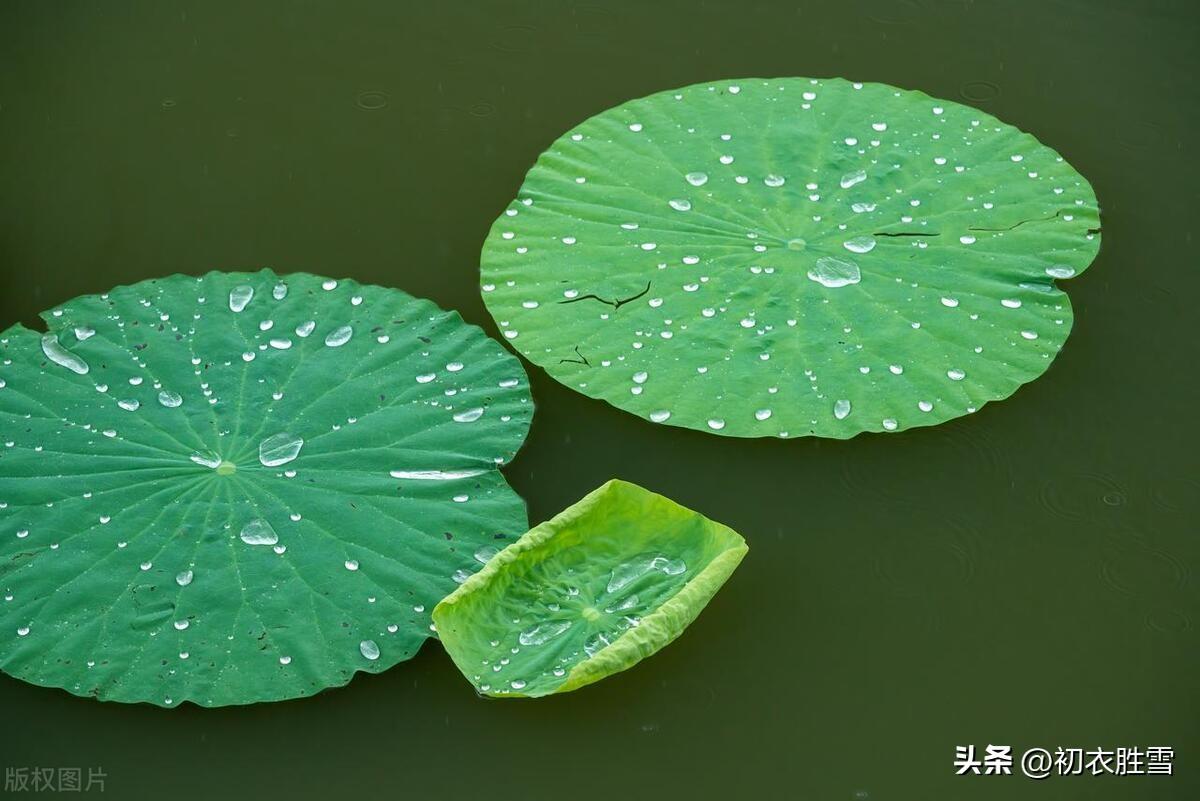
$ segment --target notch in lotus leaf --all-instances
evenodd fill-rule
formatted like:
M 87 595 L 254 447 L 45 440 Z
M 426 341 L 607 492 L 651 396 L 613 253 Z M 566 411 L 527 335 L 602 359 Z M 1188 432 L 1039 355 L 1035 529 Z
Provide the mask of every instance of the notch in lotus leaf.
M 1055 282 L 1083 273 L 1099 249 L 1099 208 L 1091 185 L 1058 154 L 1029 135 L 977 109 L 880 84 L 784 77 L 699 84 L 630 101 L 586 120 L 555 141 L 528 173 L 518 195 L 490 230 L 481 255 L 482 297 L 510 344 L 565 385 L 657 423 L 740 437 L 850 436 L 933 425 L 974 411 L 1044 373 L 1073 326 L 1071 303 Z
M 526 528 L 525 506 L 498 470 L 521 446 L 533 411 L 525 375 L 516 357 L 455 314 L 398 291 L 310 275 L 263 272 L 168 277 L 76 299 L 45 314 L 46 334 L 15 326 L 0 336 L 0 668 L 16 678 L 104 700 L 213 706 L 295 698 L 346 683 L 356 671 L 378 672 L 412 656 L 430 635 L 432 605 L 480 566 L 505 534 Z
M 735 569 L 749 549 L 740 535 L 726 527 L 634 484 L 614 479 L 508 546 L 436 607 L 433 615 L 440 639 L 456 665 L 481 694 L 498 697 L 536 697 L 575 690 L 628 668 L 672 642 L 692 622 Z

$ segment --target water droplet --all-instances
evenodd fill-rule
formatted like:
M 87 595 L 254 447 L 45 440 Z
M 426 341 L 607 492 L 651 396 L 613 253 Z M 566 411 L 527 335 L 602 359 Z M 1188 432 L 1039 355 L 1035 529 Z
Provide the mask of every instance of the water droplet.
M 344 567 L 349 571 L 357 571 L 359 568 L 359 562 L 356 560 L 346 560 L 344 563 Z
M 299 337 L 304 338 L 310 335 L 315 328 L 316 323 L 312 320 L 309 320 L 302 323 L 296 327 L 295 332 Z
M 361 641 L 359 646 L 360 652 L 364 658 L 374 661 L 378 659 L 380 655 L 380 651 L 378 646 L 375 641 L 369 639 Z
M 262 465 L 268 467 L 275 467 L 291 462 L 297 458 L 304 444 L 304 438 L 287 433 L 278 433 L 263 440 L 259 447 L 259 458 Z
M 610 594 L 618 592 L 638 579 L 651 572 L 658 571 L 670 576 L 678 575 L 686 571 L 686 563 L 680 559 L 673 560 L 661 555 L 642 555 L 629 562 L 622 563 L 612 570 L 609 581 L 606 587 L 606 592 Z
M 684 212 L 691 210 L 692 204 L 689 200 L 680 198 L 681 199 L 672 199 L 668 201 L 669 206 L 673 209 Z
M 255 518 L 245 524 L 240 533 L 242 541 L 250 545 L 275 545 L 278 541 L 278 536 L 271 525 L 265 519 Z
M 484 413 L 483 407 L 476 407 L 453 415 L 454 422 L 466 423 L 473 422 L 479 419 Z
M 833 413 L 836 419 L 841 420 L 846 418 L 851 412 L 851 402 L 846 399 L 840 399 L 835 402 L 833 409 Z
M 222 461 L 220 457 L 212 454 L 207 455 L 198 453 L 194 453 L 188 458 L 192 461 L 203 466 L 215 469 L 221 465 Z
M 949 369 L 946 374 L 952 380 L 956 381 L 960 381 L 964 379 L 966 374 L 963 370 L 959 369 Z
M 279 663 L 285 666 L 289 664 L 293 659 L 289 656 L 279 656 Z
M 972 235 L 962 235 L 959 239 L 962 244 L 967 245 L 974 244 L 977 238 Z
M 347 325 L 338 328 L 328 334 L 325 338 L 325 344 L 329 347 L 339 347 L 347 343 L 352 338 L 353 330 L 351 326 Z
M 772 411 L 769 409 L 760 409 L 755 412 L 755 416 L 756 420 L 760 421 L 764 421 L 768 419 L 772 416 Z
M 1045 269 L 1045 274 L 1053 278 L 1066 279 L 1075 276 L 1075 269 L 1065 265 L 1057 265 Z
M 708 181 L 708 175 L 703 172 L 690 172 L 685 175 L 685 180 L 690 184 L 697 187 L 702 186 Z
M 389 471 L 391 476 L 398 479 L 415 480 L 453 480 L 474 477 L 487 472 L 481 469 L 467 469 L 465 470 L 414 470 L 410 471 L 400 470 Z
M 712 418 L 707 421 L 707 425 L 714 430 L 722 430 L 725 426 L 725 421 L 721 419 L 717 418 Z
M 814 268 L 807 273 L 808 278 L 828 288 L 838 288 L 857 283 L 861 280 L 861 273 L 858 266 L 854 262 L 826 256 L 817 259 Z
M 178 407 L 182 404 L 183 400 L 179 394 L 172 391 L 164 390 L 159 392 L 158 396 L 158 400 L 161 405 L 168 408 L 174 408 Z
M 123 400 L 118 400 L 117 405 L 121 408 L 128 411 L 135 411 L 140 408 L 140 401 L 133 399 L 121 399 Z
M 847 250 L 860 254 L 870 252 L 877 245 L 876 240 L 873 236 L 865 235 L 846 240 L 843 244 Z
M 89 366 L 83 359 L 69 351 L 60 344 L 56 336 L 48 333 L 42 336 L 41 341 L 42 351 L 50 361 L 79 375 L 88 374 Z
M 254 294 L 253 287 L 246 285 L 240 285 L 233 288 L 229 294 L 229 307 L 233 312 L 238 313 L 242 312 L 250 302 Z
M 783 185 L 786 181 L 785 177 L 777 174 L 769 174 L 763 178 L 763 183 L 769 187 L 778 187 Z
M 860 169 L 843 175 L 840 181 L 841 188 L 846 189 L 850 188 L 859 183 L 865 181 L 867 176 L 865 171 Z
M 526 682 L 522 680 L 511 680 L 510 683 L 511 688 L 515 690 L 520 690 L 526 687 Z
M 649 419 L 654 422 L 659 423 L 664 422 L 670 418 L 671 412 L 667 410 L 659 410 L 649 413 Z
M 288 290 L 287 284 L 280 282 L 273 287 L 272 294 L 273 298 L 277 300 L 282 300 L 287 296 Z
M 93 328 L 86 326 L 76 326 L 73 330 L 77 340 L 82 342 L 94 336 L 96 332 Z
M 485 545 L 476 550 L 474 554 L 474 559 L 482 564 L 485 564 L 498 554 L 500 550 L 496 547 L 491 545 Z
M 526 646 L 535 646 L 544 644 L 567 631 L 573 624 L 569 621 L 549 621 L 551 622 L 540 623 L 521 632 L 518 637 L 520 644 Z
M 17 632 L 18 636 L 27 636 L 30 631 L 30 627 L 26 626 L 17 628 Z
M 187 586 L 192 583 L 194 576 L 193 570 L 188 569 L 177 574 L 175 579 L 177 584 L 180 586 Z

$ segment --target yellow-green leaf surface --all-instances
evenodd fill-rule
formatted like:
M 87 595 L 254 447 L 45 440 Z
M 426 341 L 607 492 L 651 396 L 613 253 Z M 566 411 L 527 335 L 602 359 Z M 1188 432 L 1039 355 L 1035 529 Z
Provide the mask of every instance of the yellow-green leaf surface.
M 527 528 L 524 505 L 497 469 L 520 448 L 533 412 L 525 376 L 516 358 L 458 315 L 399 291 L 309 275 L 262 272 L 168 277 L 76 299 L 44 314 L 47 334 L 15 325 L 0 337 L 0 669 L 19 679 L 105 700 L 214 706 L 294 698 L 346 683 L 356 671 L 378 672 L 412 656 L 431 632 L 431 607 L 486 561 L 502 538 Z
M 435 608 L 433 616 L 441 641 L 462 673 L 484 694 L 499 697 L 535 697 L 574 690 L 628 668 L 670 643 L 692 622 L 748 552 L 743 538 L 731 529 L 633 484 L 614 479 L 510 545 Z
M 494 224 L 482 250 L 482 297 L 511 345 L 562 383 L 653 422 L 737 437 L 845 437 L 932 425 L 972 412 L 1044 373 L 1073 326 L 1071 303 L 1055 282 L 1080 274 L 1099 249 L 1099 208 L 1091 187 L 1060 155 L 1037 139 L 975 108 L 880 84 L 784 77 L 698 84 L 633 100 L 585 120 L 555 141 L 530 170 L 516 198 Z

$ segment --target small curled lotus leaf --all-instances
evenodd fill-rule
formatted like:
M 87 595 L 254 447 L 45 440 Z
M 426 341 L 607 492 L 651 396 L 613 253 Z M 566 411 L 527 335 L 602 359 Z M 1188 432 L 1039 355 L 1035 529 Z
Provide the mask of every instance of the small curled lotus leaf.
M 485 240 L 481 256 L 481 295 L 509 344 L 565 385 L 650 421 L 733 437 L 850 437 L 863 432 L 892 432 L 945 422 L 1008 396 L 1049 369 L 1074 323 L 1071 303 L 1057 283 L 1084 272 L 1100 247 L 1100 211 L 1092 186 L 1062 156 L 1030 135 L 975 108 L 886 85 L 833 79 L 779 78 L 701 83 L 632 100 L 582 121 L 544 151 Z
M 413 656 L 432 630 L 429 610 L 479 565 L 474 552 L 527 525 L 524 505 L 498 470 L 521 446 L 533 411 L 525 375 L 515 356 L 457 315 L 400 291 L 305 274 L 278 275 L 267 270 L 160 278 L 69 301 L 44 314 L 45 334 L 17 325 L 0 334 L 0 670 L 21 680 L 103 700 L 215 706 L 295 698 L 347 683 L 357 671 L 378 672 Z
M 456 665 L 481 694 L 497 697 L 537 697 L 574 690 L 629 668 L 673 641 L 697 616 L 732 573 L 749 549 L 742 537 L 729 528 L 636 485 L 613 479 L 548 521 L 536 526 L 499 553 L 437 606 L 432 614 L 440 639 Z

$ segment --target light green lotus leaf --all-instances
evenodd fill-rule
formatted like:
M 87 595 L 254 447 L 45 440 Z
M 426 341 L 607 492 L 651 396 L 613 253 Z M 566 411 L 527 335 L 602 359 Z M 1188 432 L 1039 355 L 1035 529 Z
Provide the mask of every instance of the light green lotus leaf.
M 529 172 L 518 196 L 492 228 L 482 251 L 482 296 L 510 343 L 564 384 L 655 422 L 743 437 L 813 435 L 843 439 L 864 431 L 896 431 L 955 418 L 1008 395 L 1046 370 L 1072 328 L 1071 303 L 1054 282 L 1083 272 L 1099 249 L 1099 209 L 1090 184 L 1056 153 L 1031 136 L 976 109 L 879 84 L 788 78 L 699 84 L 634 100 L 590 118 L 553 143 Z
M 497 536 L 526 528 L 524 505 L 497 470 L 520 446 L 533 413 L 524 374 L 515 357 L 458 316 L 402 292 L 301 274 L 280 276 L 266 271 L 153 280 L 74 300 L 44 315 L 49 334 L 14 326 L 0 337 L 0 669 L 16 678 L 106 700 L 212 706 L 294 698 L 346 683 L 356 671 L 378 672 L 412 656 L 429 635 L 431 606 L 474 570 Z
M 613 479 L 547 522 L 538 525 L 502 551 L 434 608 L 433 618 L 443 645 L 461 671 L 482 694 L 498 697 L 537 697 L 577 689 L 629 668 L 674 640 L 696 617 L 733 572 L 748 550 L 743 538 L 731 529 L 631 483 Z

